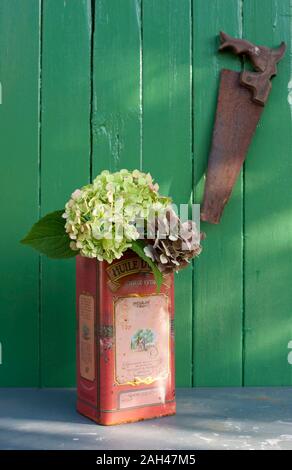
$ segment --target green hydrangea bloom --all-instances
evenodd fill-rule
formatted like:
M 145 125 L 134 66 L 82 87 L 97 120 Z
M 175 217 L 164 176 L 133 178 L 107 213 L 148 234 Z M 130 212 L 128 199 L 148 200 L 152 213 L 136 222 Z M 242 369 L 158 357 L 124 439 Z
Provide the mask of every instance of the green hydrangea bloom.
M 139 238 L 139 233 L 134 223 L 138 219 L 147 219 L 151 213 L 165 209 L 171 202 L 170 198 L 160 196 L 158 192 L 159 186 L 153 182 L 151 175 L 136 170 L 132 172 L 125 169 L 114 173 L 104 171 L 96 177 L 92 184 L 87 185 L 73 192 L 70 199 L 66 204 L 63 216 L 66 220 L 65 228 L 71 240 L 70 247 L 74 250 L 79 250 L 80 254 L 86 257 L 95 258 L 101 261 L 105 260 L 110 263 L 115 259 L 119 259 L 127 249 L 131 247 L 131 242 Z

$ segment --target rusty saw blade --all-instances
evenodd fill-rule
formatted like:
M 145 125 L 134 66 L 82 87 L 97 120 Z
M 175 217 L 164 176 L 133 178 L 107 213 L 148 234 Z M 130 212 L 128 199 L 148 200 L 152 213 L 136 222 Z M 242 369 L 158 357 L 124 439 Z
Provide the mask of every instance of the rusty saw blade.
M 281 44 L 279 48 L 272 49 L 261 46 L 256 46 L 247 41 L 233 38 L 222 32 L 220 34 L 222 44 L 219 49 L 231 48 L 235 54 L 243 54 L 248 55 L 256 71 L 250 71 L 236 72 L 231 70 L 223 69 L 221 73 L 217 107 L 211 147 L 208 162 L 207 175 L 201 212 L 201 220 L 213 223 L 219 223 L 225 206 L 228 201 L 245 158 L 253 136 L 271 89 L 270 79 L 276 75 L 276 65 L 285 54 L 285 43 Z

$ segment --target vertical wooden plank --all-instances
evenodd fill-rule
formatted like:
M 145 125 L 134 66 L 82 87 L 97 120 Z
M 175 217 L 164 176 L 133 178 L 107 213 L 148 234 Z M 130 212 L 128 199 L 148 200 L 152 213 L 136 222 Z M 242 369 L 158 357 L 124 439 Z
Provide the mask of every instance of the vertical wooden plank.
M 291 17 L 292 13 L 290 0 L 244 0 L 244 35 L 254 43 L 275 47 L 284 39 L 288 48 L 284 57 L 278 67 L 278 74 L 273 83 L 273 88 L 255 136 L 246 162 L 245 187 L 245 282 L 245 385 L 292 385 L 292 366 L 288 362 L 288 343 L 292 338 L 292 292 L 291 288 L 292 260 L 292 220 L 291 216 L 292 198 L 292 170 L 291 79 L 292 72 L 291 59 Z
M 160 184 L 161 193 L 171 195 L 177 205 L 191 203 L 192 195 L 192 165 L 191 108 L 191 4 L 189 0 L 178 1 L 174 0 L 143 0 L 143 7 L 143 169 L 150 172 Z M 177 386 L 191 386 L 192 380 L 192 271 L 191 267 L 177 275 L 175 280 L 176 318 L 176 368 Z
M 42 214 L 58 208 L 62 208 L 74 189 L 87 183 L 89 179 L 90 157 L 90 58 L 91 24 L 91 2 L 87 0 L 72 0 L 63 2 L 51 0 L 46 0 L 44 4 L 43 21 L 42 82 L 41 169 L 41 204 Z M 44 258 L 42 263 L 41 358 L 42 362 L 41 379 L 43 386 L 73 386 L 75 382 L 75 261 L 60 260 L 54 261 Z
M 203 253 L 195 265 L 194 288 L 194 386 L 241 386 L 242 372 L 241 364 L 242 358 L 242 194 L 241 181 L 238 181 L 230 202 L 226 208 L 220 224 L 215 226 L 203 222 L 200 227 L 206 234 Z M 194 46 L 193 61 L 194 111 L 194 140 L 195 192 L 196 202 L 200 202 L 211 139 L 216 105 L 220 70 L 225 67 L 236 70 L 240 69 L 240 62 L 227 53 L 218 54 L 217 50 L 219 45 L 218 34 L 221 29 L 236 37 L 241 35 L 241 2 L 236 0 L 212 1 L 212 6 L 204 0 L 194 0 L 193 5 L 193 42 Z
M 38 155 L 39 143 L 38 139 L 39 95 L 39 48 L 40 32 L 39 25 L 40 15 L 39 2 L 35 0 L 23 0 L 20 5 L 19 0 L 1 0 L 0 5 L 0 80 L 1 84 L 0 115 L 1 191 L 2 195 L 1 210 L 2 215 L 1 232 L 1 249 L 0 333 L 1 352 L 0 375 L 0 386 L 38 386 L 38 293 L 39 263 L 37 254 L 19 244 L 19 240 L 23 238 L 30 226 L 38 217 Z M 16 14 L 21 9 L 21 14 Z
M 124 168 L 131 169 L 140 168 L 141 115 L 140 78 L 141 39 L 141 28 L 140 21 L 141 13 L 139 0 L 116 0 L 112 1 L 102 0 L 97 0 L 95 6 L 94 57 L 94 72 L 93 76 L 94 90 L 93 113 L 93 177 L 105 168 L 114 171 Z

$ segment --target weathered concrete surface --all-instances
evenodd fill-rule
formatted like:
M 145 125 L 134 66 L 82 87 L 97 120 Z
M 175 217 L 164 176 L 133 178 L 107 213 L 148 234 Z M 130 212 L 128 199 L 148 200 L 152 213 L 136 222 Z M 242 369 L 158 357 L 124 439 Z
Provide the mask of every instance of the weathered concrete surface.
M 98 450 L 117 449 L 250 449 L 292 449 L 292 388 L 207 389 L 177 389 L 178 411 L 177 416 L 113 427 L 102 427 L 75 413 L 75 389 L 45 389 L 41 390 L 21 389 L 0 389 L 0 449 L 94 449 Z

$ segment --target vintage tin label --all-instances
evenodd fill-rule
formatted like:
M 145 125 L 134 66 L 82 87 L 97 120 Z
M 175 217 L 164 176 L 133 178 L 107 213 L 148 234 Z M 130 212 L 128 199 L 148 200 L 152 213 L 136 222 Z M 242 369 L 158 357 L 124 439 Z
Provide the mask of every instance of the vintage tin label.
M 109 288 L 113 291 L 118 290 L 121 285 L 121 279 L 132 274 L 146 272 L 150 272 L 150 267 L 145 261 L 138 257 L 133 258 L 126 258 L 114 263 L 114 264 L 109 266 L 106 270 L 108 278 L 109 278 L 108 283 Z
M 79 339 L 80 369 L 80 375 L 84 378 L 91 381 L 95 380 L 95 370 L 94 347 L 94 299 L 92 295 L 81 294 L 79 297 Z
M 151 295 L 137 295 L 119 298 L 115 302 L 114 309 L 115 331 L 115 342 L 116 346 L 115 355 L 115 380 L 117 384 L 122 385 L 128 384 L 133 386 L 143 384 L 149 384 L 167 378 L 170 368 L 169 360 L 170 354 L 170 347 L 169 343 L 170 333 L 170 319 L 168 305 L 168 298 L 165 294 Z
M 124 392 L 120 393 L 120 397 L 119 401 L 120 409 L 139 407 L 141 406 L 157 404 L 161 404 L 165 403 L 165 390 L 162 386 L 161 388 L 152 388 L 141 390 L 137 390 L 128 392 Z

